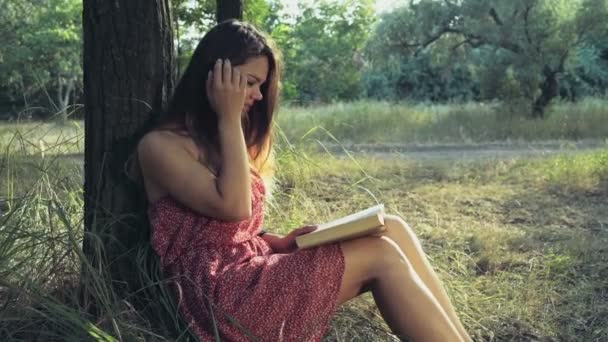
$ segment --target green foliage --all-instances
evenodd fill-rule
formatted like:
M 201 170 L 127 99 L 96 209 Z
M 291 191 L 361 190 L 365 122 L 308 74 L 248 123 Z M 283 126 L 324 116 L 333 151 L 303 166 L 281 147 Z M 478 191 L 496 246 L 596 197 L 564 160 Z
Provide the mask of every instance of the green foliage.
M 293 26 L 279 26 L 275 36 L 284 54 L 286 72 L 284 81 L 286 92 L 284 93 L 286 100 L 302 103 L 319 102 L 327 102 L 340 99 L 345 100 L 357 98 L 361 94 L 360 69 L 363 63 L 361 53 L 370 28 L 374 20 L 372 0 L 349 0 L 344 2 L 330 1 L 322 1 L 311 4 L 301 4 L 299 14 L 294 18 L 295 22 Z
M 550 100 L 559 94 L 558 88 L 561 80 L 562 93 L 574 93 L 578 96 L 599 95 L 605 91 L 608 69 L 602 54 L 606 47 L 608 7 L 606 0 L 580 0 L 574 1 L 526 0 L 511 1 L 483 0 L 443 1 L 428 0 L 411 3 L 382 16 L 367 44 L 366 53 L 368 59 L 366 92 L 376 97 L 445 100 L 463 98 L 463 91 L 469 98 L 486 100 L 497 99 L 518 101 L 523 99 L 542 111 Z M 388 90 L 378 91 L 377 85 L 384 85 Z
M 192 46 L 192 41 L 197 42 L 202 36 L 207 31 L 216 24 L 216 8 L 217 4 L 215 0 L 199 0 L 195 1 L 183 0 L 171 0 L 172 11 L 174 19 L 173 28 L 181 33 L 176 39 L 180 40 L 181 45 Z M 279 18 L 277 13 L 281 8 L 281 3 L 275 0 L 268 1 L 264 0 L 243 0 L 244 13 L 243 14 L 243 19 L 266 31 L 270 31 L 276 25 Z
M 0 89 L 5 102 L 4 107 L 0 102 L 0 110 L 10 110 L 11 105 L 17 107 L 24 105 L 41 105 L 54 111 L 61 111 L 81 92 L 82 84 L 81 55 L 81 27 L 82 5 L 79 0 L 50 0 L 46 1 L 32 0 L 15 1 L 7 0 L 0 0 L 0 35 L 3 47 L 0 51 Z
M 448 99 L 464 102 L 479 98 L 479 91 L 474 83 L 475 79 L 475 67 L 468 61 L 461 59 L 447 63 L 437 59 L 437 55 L 428 51 L 424 51 L 408 58 L 402 56 L 388 55 L 381 61 L 377 63 L 371 63 L 363 70 L 362 83 L 366 96 L 371 98 L 396 100 L 409 99 L 419 101 L 444 101 Z
M 189 31 L 205 32 L 216 23 L 215 13 L 216 13 L 216 0 L 201 0 L 197 1 L 181 0 L 171 0 L 172 12 L 174 21 L 173 25 L 174 30 L 179 30 L 185 33 Z M 179 33 L 180 38 L 184 36 Z
M 173 15 L 173 28 L 175 35 L 175 44 L 177 48 L 177 65 L 179 75 L 186 67 L 196 46 L 205 33 L 216 24 L 216 0 L 210 0 L 193 1 L 183 0 L 171 0 L 172 11 Z M 284 26 L 283 21 L 285 18 L 279 14 L 282 9 L 282 4 L 277 0 L 244 0 L 243 4 L 244 6 L 243 20 L 248 22 L 265 32 L 270 33 L 280 26 Z
M 299 104 L 322 103 L 366 97 L 383 100 L 446 101 L 466 102 L 499 100 L 509 102 L 520 111 L 530 112 L 535 106 L 544 109 L 543 99 L 549 101 L 558 95 L 574 101 L 588 96 L 603 97 L 608 89 L 608 17 L 607 0 L 519 0 L 515 1 L 481 0 L 446 1 L 433 0 L 415 1 L 375 18 L 373 0 L 301 2 L 297 13 L 287 15 L 280 0 L 244 0 L 244 19 L 269 33 L 282 51 L 284 63 L 282 99 Z M 74 0 L 0 0 L 0 35 L 4 48 L 0 48 L 0 117 L 5 117 L 7 112 L 15 113 L 25 106 L 31 108 L 37 106 L 45 113 L 60 112 L 81 96 L 82 81 L 81 60 L 81 2 Z M 195 46 L 204 33 L 215 24 L 215 0 L 171 0 L 179 72 L 183 71 Z
M 562 79 L 562 96 L 570 99 L 575 100 L 583 96 L 603 96 L 608 94 L 608 59 L 601 58 L 602 52 L 601 47 L 589 44 L 583 44 L 568 61 L 568 65 L 567 70 Z

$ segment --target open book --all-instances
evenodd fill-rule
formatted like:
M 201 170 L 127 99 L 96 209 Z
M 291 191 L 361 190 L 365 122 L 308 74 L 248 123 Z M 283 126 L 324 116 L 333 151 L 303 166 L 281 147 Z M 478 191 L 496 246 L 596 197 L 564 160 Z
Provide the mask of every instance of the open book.
M 384 231 L 384 205 L 380 204 L 338 219 L 319 225 L 317 229 L 312 232 L 302 235 L 296 237 L 296 243 L 299 249 L 304 249 L 337 241 L 351 239 L 368 235 Z

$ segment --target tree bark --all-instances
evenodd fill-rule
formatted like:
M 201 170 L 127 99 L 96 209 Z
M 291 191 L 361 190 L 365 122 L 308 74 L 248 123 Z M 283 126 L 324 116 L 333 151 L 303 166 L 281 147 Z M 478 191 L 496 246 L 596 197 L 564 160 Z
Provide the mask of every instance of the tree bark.
M 141 214 L 145 207 L 145 196 L 129 181 L 125 172 L 125 162 L 135 146 L 135 133 L 150 115 L 151 110 L 161 110 L 172 92 L 174 84 L 174 57 L 169 0 L 83 0 L 83 63 L 85 118 L 85 176 L 84 193 L 85 211 L 84 216 L 85 230 L 83 250 L 91 265 L 100 272 L 108 271 L 118 293 L 134 290 L 131 285 L 137 283 L 137 275 L 133 270 L 134 261 L 128 252 L 147 238 L 147 222 Z M 101 246 L 105 252 L 100 254 Z
M 540 88 L 541 90 L 541 94 L 538 99 L 534 102 L 533 107 L 533 111 L 534 117 L 542 119 L 544 118 L 545 109 L 552 99 L 558 96 L 559 90 L 558 72 L 550 69 L 550 68 L 545 66 L 543 72 L 545 79 Z
M 217 11 L 216 18 L 218 23 L 228 19 L 234 19 L 243 20 L 243 0 L 216 0 L 217 7 Z

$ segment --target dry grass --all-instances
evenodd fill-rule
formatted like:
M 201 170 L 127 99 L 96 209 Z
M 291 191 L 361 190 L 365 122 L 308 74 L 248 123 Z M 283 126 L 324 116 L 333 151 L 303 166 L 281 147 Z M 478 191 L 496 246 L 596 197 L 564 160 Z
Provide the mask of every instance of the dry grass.
M 517 157 L 499 160 L 440 161 L 376 158 L 369 155 L 328 155 L 300 146 L 287 145 L 284 135 L 279 144 L 279 171 L 273 200 L 267 204 L 266 227 L 284 233 L 303 224 L 323 221 L 381 202 L 386 204 L 388 211 L 400 215 L 413 227 L 444 284 L 464 324 L 477 341 L 608 341 L 608 150 L 543 157 Z M 55 157 L 35 141 L 57 140 L 56 153 L 81 152 L 82 131 L 77 128 L 69 135 L 61 130 L 51 130 L 51 138 L 39 135 L 43 126 L 10 126 L 11 132 L 22 132 L 12 138 L 4 129 L 0 165 L 0 339 L 4 341 L 55 340 L 130 340 L 164 341 L 152 323 L 113 293 L 103 275 L 92 274 L 80 250 L 82 239 L 82 167 L 78 159 Z M 394 341 L 367 294 L 341 308 L 332 323 L 327 341 Z M 100 318 L 90 317 L 74 290 L 82 273 L 86 273 L 105 314 Z M 166 306 L 164 294 L 157 301 Z
M 279 176 L 277 196 L 268 216 L 268 226 L 282 233 L 308 222 L 319 222 L 369 206 L 379 201 L 386 204 L 389 212 L 396 213 L 406 219 L 417 233 L 436 270 L 444 282 L 462 320 L 476 340 L 493 341 L 519 340 L 530 341 L 544 339 L 598 341 L 608 338 L 608 246 L 608 150 L 574 156 L 556 156 L 552 158 L 423 164 L 414 161 L 377 159 L 367 156 L 356 157 L 357 165 L 352 160 L 302 153 L 298 164 L 290 164 L 295 158 L 288 158 L 285 167 L 299 170 Z M 336 340 L 390 340 L 387 334 L 377 332 L 382 325 L 368 295 L 344 309 L 334 322 L 332 334 Z

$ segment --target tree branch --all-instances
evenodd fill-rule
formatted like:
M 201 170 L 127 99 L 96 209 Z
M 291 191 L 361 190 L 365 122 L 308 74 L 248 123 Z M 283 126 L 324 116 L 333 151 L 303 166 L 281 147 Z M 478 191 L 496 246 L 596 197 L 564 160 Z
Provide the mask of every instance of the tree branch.
M 491 8 L 489 12 L 489 14 L 492 18 L 495 23 L 499 26 L 503 26 L 503 23 L 501 19 L 499 18 L 497 13 L 495 9 L 493 8 Z
M 533 48 L 534 44 L 531 37 L 529 29 L 529 14 L 532 9 L 535 5 L 531 4 L 527 6 L 526 7 L 524 13 L 524 29 L 526 37 L 528 44 Z M 536 47 L 536 51 L 540 54 L 540 45 L 539 43 Z
M 477 48 L 487 44 L 488 43 L 480 38 L 467 37 L 466 39 L 462 41 L 451 47 L 451 50 L 454 51 L 460 47 L 461 46 L 467 44 L 474 48 Z
M 447 6 L 451 7 L 455 7 L 456 5 L 453 3 L 447 0 L 444 0 L 444 2 Z
M 427 39 L 422 42 L 414 42 L 410 43 L 406 42 L 399 42 L 390 44 L 390 46 L 396 47 L 407 48 L 418 48 L 418 50 L 424 49 L 438 40 L 445 34 L 449 33 L 453 33 L 465 35 L 460 31 L 452 28 L 444 27 L 443 29 L 434 35 L 431 36 Z

